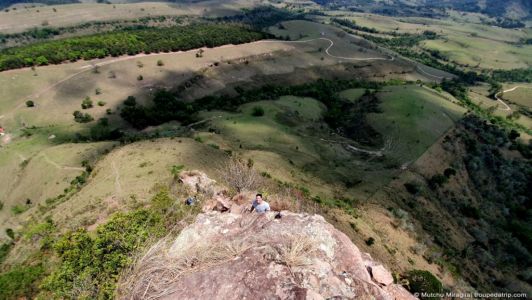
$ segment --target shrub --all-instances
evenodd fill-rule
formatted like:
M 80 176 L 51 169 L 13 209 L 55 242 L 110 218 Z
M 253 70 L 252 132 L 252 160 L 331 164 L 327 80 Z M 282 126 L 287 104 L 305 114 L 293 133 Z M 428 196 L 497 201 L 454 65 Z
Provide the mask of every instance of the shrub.
M 373 237 L 370 237 L 366 240 L 365 241 L 366 245 L 371 246 L 374 244 L 375 240 Z
M 446 183 L 448 181 L 448 177 L 445 176 L 441 174 L 436 174 L 430 178 L 428 183 L 431 188 L 434 189 L 437 187 L 439 187 Z
M 101 88 L 96 88 L 95 90 L 95 94 L 98 95 L 100 95 L 102 92 Z
M 264 113 L 265 113 L 263 108 L 259 106 L 254 106 L 252 112 L 252 116 L 259 117 L 264 115 Z
M 98 106 L 105 106 L 106 104 L 106 102 L 104 101 L 98 101 L 97 105 L 98 103 Z
M 443 293 L 443 285 L 433 274 L 428 271 L 420 270 L 412 270 L 405 274 L 405 278 L 408 282 L 408 288 L 410 292 L 415 293 L 419 293 L 420 296 L 422 293 Z M 424 299 L 421 295 L 419 298 Z M 429 299 L 434 299 L 433 297 Z
M 52 219 L 48 219 L 44 222 L 31 225 L 26 229 L 23 235 L 23 239 L 34 241 L 40 241 L 41 245 L 41 248 L 49 248 L 52 244 L 52 235 L 56 229 Z
M 34 107 L 35 105 L 35 103 L 31 100 L 27 100 L 29 101 L 25 101 L 27 102 L 25 103 L 27 107 Z
M 252 168 L 240 159 L 236 157 L 232 157 L 219 167 L 218 171 L 231 187 L 235 189 L 238 193 L 245 190 L 251 190 L 255 189 L 261 183 L 262 179 L 261 175 Z
M 184 169 L 184 165 L 173 165 L 171 168 L 171 174 L 175 177 L 173 178 L 177 178 L 180 172 Z
M 5 243 L 0 246 L 0 264 L 4 261 L 7 256 L 13 245 L 13 243 Z
M 448 168 L 444 170 L 444 176 L 448 178 L 452 176 L 456 175 L 456 170 L 452 168 Z
M 16 215 L 20 214 L 28 210 L 29 208 L 29 206 L 21 205 L 13 205 L 11 209 L 12 213 Z
M 138 81 L 142 81 L 143 80 L 143 76 L 142 75 L 138 75 L 137 78 Z
M 157 66 L 164 66 L 164 62 L 162 60 L 158 60 L 157 62 Z
M 0 298 L 5 299 L 19 299 L 24 298 L 31 299 L 36 292 L 38 287 L 37 282 L 44 274 L 44 268 L 40 265 L 35 266 L 15 266 L 10 271 L 0 275 L 0 288 L 1 294 Z
M 15 238 L 15 234 L 13 229 L 9 228 L 8 227 L 5 231 L 7 236 L 12 239 L 14 240 Z
M 93 107 L 93 102 L 90 97 L 87 96 L 82 102 L 81 107 L 83 109 L 88 109 Z
M 80 298 L 80 294 L 86 298 L 113 298 L 118 276 L 123 268 L 131 264 L 133 260 L 132 255 L 148 238 L 161 236 L 163 227 L 160 215 L 145 209 L 141 209 L 126 213 L 117 213 L 105 224 L 98 227 L 93 238 L 84 228 L 66 234 L 57 241 L 53 247 L 61 261 L 59 267 L 43 280 L 42 288 L 51 293 L 57 298 Z

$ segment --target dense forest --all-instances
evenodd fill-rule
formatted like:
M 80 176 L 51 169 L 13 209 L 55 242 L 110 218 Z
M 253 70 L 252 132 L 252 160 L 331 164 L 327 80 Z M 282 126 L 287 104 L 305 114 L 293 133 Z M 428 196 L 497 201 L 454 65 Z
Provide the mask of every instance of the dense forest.
M 532 265 L 532 229 L 531 222 L 532 168 L 530 164 L 531 145 L 523 145 L 518 142 L 519 132 L 512 130 L 506 130 L 474 115 L 470 114 L 460 121 L 456 130 L 444 138 L 443 145 L 445 150 L 457 155 L 455 161 L 441 174 L 435 174 L 427 179 L 429 188 L 409 189 L 413 197 L 400 200 L 402 207 L 412 212 L 432 235 L 436 243 L 444 248 L 444 252 L 447 258 L 456 268 L 456 272 L 461 273 L 475 288 L 487 290 L 492 284 L 502 290 L 514 290 L 510 279 L 505 277 L 502 272 L 514 274 L 522 280 L 530 283 L 532 278 L 526 270 Z M 427 212 L 426 207 L 417 204 L 421 195 L 451 213 L 457 222 L 461 224 L 471 237 L 466 246 L 461 248 L 453 242 L 452 232 L 447 229 L 445 223 L 435 222 L 432 214 Z M 461 183 L 461 189 L 457 190 L 450 182 L 460 174 L 467 174 Z M 521 152 L 523 157 L 509 153 L 518 147 L 524 147 Z M 483 266 L 482 272 L 477 266 Z
M 186 50 L 203 47 L 213 47 L 226 44 L 236 44 L 249 42 L 264 38 L 265 34 L 234 24 L 194 24 L 192 25 L 171 27 L 167 28 L 152 28 L 125 30 L 117 32 L 112 32 L 38 43 L 26 46 L 10 48 L 0 51 L 0 71 L 38 65 L 57 64 L 67 61 L 75 61 L 81 59 L 103 58 L 108 56 L 133 55 L 140 53 L 163 52 Z

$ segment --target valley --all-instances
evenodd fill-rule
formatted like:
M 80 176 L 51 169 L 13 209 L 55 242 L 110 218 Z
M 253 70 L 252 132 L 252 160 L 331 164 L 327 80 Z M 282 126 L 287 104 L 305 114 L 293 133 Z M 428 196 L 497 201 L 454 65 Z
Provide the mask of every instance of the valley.
M 108 3 L 77 3 L 49 6 L 20 3 L 0 11 L 0 32 L 5 40 L 0 50 L 0 126 L 3 130 L 0 145 L 0 288 L 5 290 L 0 299 L 33 298 L 45 299 L 122 298 L 124 276 L 158 239 L 177 236 L 202 211 L 199 205 L 186 206 L 183 200 L 197 196 L 199 203 L 207 203 L 214 194 L 190 190 L 180 179 L 186 172 L 200 172 L 227 188 L 223 197 L 252 199 L 253 193 L 261 192 L 274 209 L 321 215 L 362 250 L 387 266 L 396 284 L 417 293 L 411 271 L 428 271 L 446 290 L 464 292 L 532 292 L 530 278 L 530 193 L 532 170 L 530 166 L 532 86 L 530 80 L 532 30 L 526 25 L 518 29 L 487 25 L 499 19 L 487 14 L 446 10 L 441 17 L 377 14 L 370 5 L 362 11 L 347 9 L 352 4 L 288 1 L 223 1 Z M 226 168 L 236 161 L 260 180 L 243 190 L 233 184 Z M 32 37 L 28 30 L 38 27 L 63 29 L 58 36 Z M 83 253 L 102 255 L 88 263 Z M 49 59 L 39 64 L 36 55 Z M 28 278 L 14 285 L 15 277 Z M 427 4 L 423 9 L 441 12 Z M 109 22 L 101 28 L 93 24 Z M 169 19 L 153 21 L 162 15 Z

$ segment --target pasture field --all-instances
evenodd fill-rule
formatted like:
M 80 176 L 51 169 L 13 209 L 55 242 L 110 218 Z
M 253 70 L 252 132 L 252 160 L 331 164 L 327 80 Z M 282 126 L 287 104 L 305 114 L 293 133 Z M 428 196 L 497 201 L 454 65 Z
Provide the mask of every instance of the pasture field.
M 389 56 L 370 49 L 371 45 L 366 41 L 358 37 L 349 35 L 336 27 L 308 21 L 299 20 L 282 22 L 282 26 L 273 26 L 268 29 L 274 36 L 283 37 L 289 36 L 290 40 L 297 40 L 302 41 L 322 38 L 331 40 L 335 45 L 329 50 L 330 55 L 341 57 L 366 58 L 375 58 L 375 57 L 387 59 Z M 330 44 L 327 40 L 319 41 L 323 45 L 320 50 L 325 51 Z
M 466 110 L 452 102 L 448 97 L 428 88 L 410 85 L 405 86 L 386 87 L 376 95 L 381 101 L 382 113 L 374 113 L 369 116 L 370 124 L 388 140 L 389 150 L 385 148 L 385 153 L 395 159 L 402 164 L 408 164 L 414 161 L 420 156 L 463 116 Z
M 351 89 L 343 91 L 340 93 L 340 97 L 344 98 L 354 102 L 358 100 L 365 92 L 365 89 L 359 88 L 360 89 L 354 88 L 356 89 Z
M 463 65 L 473 67 L 503 69 L 526 68 L 532 66 L 532 45 L 517 45 L 520 40 L 532 37 L 530 30 L 521 30 L 509 29 L 475 23 L 475 17 L 470 18 L 452 16 L 447 19 L 434 19 L 407 17 L 392 17 L 362 13 L 349 13 L 338 11 L 331 11 L 330 15 L 339 18 L 344 18 L 355 21 L 358 25 L 376 29 L 385 32 L 395 31 L 401 33 L 419 34 L 426 30 L 433 31 L 442 36 L 440 39 L 423 41 L 420 45 L 422 48 L 439 50 L 451 60 Z
M 352 192 L 359 197 L 366 197 L 389 180 L 395 172 L 393 165 L 406 167 L 410 163 L 414 161 L 460 118 L 465 110 L 437 92 L 423 87 L 411 86 L 391 86 L 384 89 L 376 95 L 381 101 L 382 113 L 369 114 L 368 118 L 371 125 L 384 136 L 386 142 L 383 149 L 370 149 L 356 150 L 347 145 L 360 149 L 357 145 L 328 131 L 325 124 L 316 122 L 316 117 L 323 113 L 323 109 L 315 100 L 306 98 L 283 97 L 275 101 L 263 101 L 245 104 L 240 109 L 238 113 L 216 112 L 205 113 L 205 118 L 214 118 L 210 127 L 218 130 L 219 134 L 201 133 L 197 135 L 207 144 L 211 143 L 227 149 L 244 149 L 264 158 L 258 158 L 259 164 L 275 177 L 292 182 L 309 182 L 310 178 L 295 178 L 303 173 L 331 184 L 347 180 L 360 180 Z M 279 174 L 281 169 L 275 166 L 282 163 L 294 166 L 305 171 L 288 174 Z M 341 96 L 356 101 L 363 92 L 359 89 L 343 91 Z M 252 116 L 253 109 L 259 106 L 264 109 L 264 116 Z M 380 151 L 383 155 L 367 154 L 366 150 L 370 152 Z M 272 161 L 284 160 L 285 161 L 268 165 Z M 313 186 L 323 185 L 315 182 Z
M 214 67 L 213 63 L 283 50 L 290 50 L 291 46 L 276 42 L 265 44 L 250 43 L 246 45 L 228 46 L 206 49 L 200 58 L 196 57 L 197 50 L 149 55 L 127 56 L 97 60 L 89 62 L 81 61 L 74 63 L 37 67 L 35 71 L 24 69 L 13 70 L 0 73 L 0 81 L 5 87 L 2 91 L 1 124 L 11 130 L 21 127 L 24 122 L 26 126 L 60 125 L 74 125 L 72 114 L 75 110 L 81 110 L 81 103 L 87 96 L 93 100 L 93 108 L 82 111 L 90 113 L 95 119 L 106 116 L 113 119 L 113 115 L 106 115 L 106 110 L 111 109 L 113 113 L 125 98 L 130 95 L 135 95 L 141 103 L 152 94 L 154 89 L 175 86 L 191 77 L 196 73 Z M 35 107 L 29 108 L 24 105 L 27 100 L 35 101 Z M 156 65 L 159 60 L 163 62 L 163 66 Z M 106 103 L 102 106 L 98 105 L 99 100 Z M 138 80 L 138 75 L 142 75 L 142 80 Z
M 215 17 L 236 14 L 240 9 L 252 7 L 258 3 L 254 1 L 230 0 L 225 0 L 221 1 L 209 1 L 178 3 L 160 2 L 115 3 L 115 4 L 84 3 L 49 6 L 17 5 L 16 9 L 12 9 L 0 11 L 0 33 L 13 33 L 25 31 L 35 27 L 41 27 L 44 25 L 54 27 L 60 27 L 71 26 L 89 22 L 133 19 L 150 16 L 204 16 Z
M 517 47 L 506 42 L 500 42 L 490 39 L 478 38 L 457 33 L 451 34 L 442 39 L 423 41 L 421 46 L 427 49 L 434 49 L 440 51 L 454 61 L 462 65 L 466 65 L 474 67 L 477 66 L 490 69 L 504 69 L 527 68 L 532 65 L 532 45 Z

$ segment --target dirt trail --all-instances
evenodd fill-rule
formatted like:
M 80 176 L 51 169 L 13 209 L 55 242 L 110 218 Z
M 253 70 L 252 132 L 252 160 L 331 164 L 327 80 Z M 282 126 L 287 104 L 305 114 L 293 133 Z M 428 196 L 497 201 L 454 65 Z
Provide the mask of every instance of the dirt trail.
M 503 104 L 504 108 L 500 110 L 508 111 L 511 111 L 511 109 L 500 97 L 499 99 L 499 95 L 516 90 L 518 88 L 530 88 L 532 87 L 519 86 L 515 86 L 515 87 L 505 90 L 504 90 L 500 92 L 495 95 L 496 100 L 502 104 Z
M 54 161 L 49 158 L 46 154 L 47 153 L 41 153 L 40 156 L 42 156 L 45 160 L 48 163 L 54 166 L 55 168 L 65 170 L 86 171 L 85 170 L 85 169 L 81 167 L 77 167 L 65 166 L 60 165 Z
M 298 41 L 287 41 L 273 40 L 269 40 L 257 41 L 260 43 L 268 43 L 275 42 L 280 43 L 278 42 L 285 43 L 306 43 L 319 40 L 324 40 L 329 42 L 331 44 L 325 49 L 325 53 L 329 56 L 333 58 L 348 60 L 364 61 L 379 60 L 386 60 L 393 61 L 395 57 L 391 56 L 389 57 L 391 58 L 379 57 L 359 58 L 351 57 L 347 57 L 337 56 L 330 53 L 329 50 L 334 46 L 334 42 L 330 39 L 326 38 L 316 38 L 314 39 Z
M 117 168 L 114 159 L 111 163 L 113 170 L 115 174 L 115 191 L 118 197 L 119 196 L 122 194 L 122 188 L 120 182 L 120 176 L 118 168 Z

